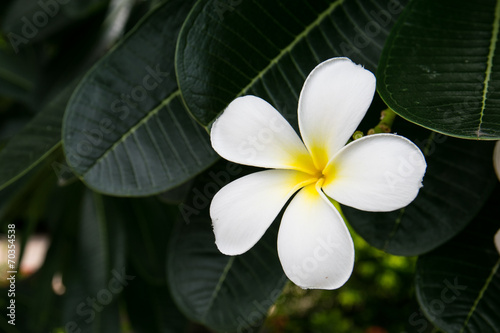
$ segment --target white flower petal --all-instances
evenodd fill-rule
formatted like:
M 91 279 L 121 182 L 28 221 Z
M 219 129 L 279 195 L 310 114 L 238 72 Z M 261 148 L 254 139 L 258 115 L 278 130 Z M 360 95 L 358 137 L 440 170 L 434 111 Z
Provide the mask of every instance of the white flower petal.
M 493 157 L 494 168 L 498 179 L 500 180 L 500 141 L 497 141 L 497 142 L 495 145 Z
M 404 137 L 392 134 L 374 134 L 354 141 L 343 148 L 333 159 L 324 172 L 326 177 L 323 189 L 327 195 L 342 204 L 366 211 L 392 211 L 406 206 L 414 200 L 422 186 L 422 181 L 426 168 L 426 161 L 420 149 L 410 141 Z
M 500 255 L 500 228 L 496 233 L 494 237 L 494 242 L 497 250 Z
M 376 81 L 373 74 L 359 65 L 355 64 L 347 58 L 333 58 L 318 65 L 309 75 L 304 84 L 299 101 L 298 112 L 300 132 L 305 144 L 311 153 L 318 169 L 322 169 L 333 155 L 343 147 L 360 123 L 372 101 L 375 90 Z
M 312 160 L 304 145 L 297 134 L 283 116 L 272 106 L 262 99 L 254 96 L 243 96 L 232 101 L 222 114 L 214 123 L 211 130 L 211 140 L 213 148 L 225 159 L 242 164 L 268 168 L 304 170 L 313 168 Z
M 329 289 L 336 289 L 343 285 L 351 275 L 354 263 L 354 246 L 348 230 L 340 214 L 322 193 L 318 193 L 314 183 L 299 191 L 285 211 L 278 234 L 278 253 L 283 269 L 290 280 L 302 288 Z
M 312 181 L 311 176 L 301 172 L 292 170 L 267 170 L 254 173 L 238 179 L 223 187 L 214 197 L 211 203 L 210 210 L 217 246 L 222 253 L 229 255 L 236 255 L 246 252 L 260 239 L 271 224 L 287 201 L 298 189 Z

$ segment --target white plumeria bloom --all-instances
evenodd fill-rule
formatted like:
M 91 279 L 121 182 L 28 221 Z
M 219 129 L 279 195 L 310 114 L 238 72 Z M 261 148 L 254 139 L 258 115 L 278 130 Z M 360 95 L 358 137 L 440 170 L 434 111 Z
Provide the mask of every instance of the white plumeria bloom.
M 493 157 L 494 168 L 497 176 L 500 181 L 500 141 L 498 141 L 495 145 Z M 494 237 L 494 240 L 495 246 L 499 254 L 500 254 L 500 228 L 496 233 Z
M 500 141 L 497 141 L 494 148 L 493 161 L 495 171 L 498 178 L 500 181 Z
M 371 103 L 375 90 L 375 78 L 373 74 L 346 58 L 333 58 L 319 65 L 308 75 L 299 98 L 298 117 L 302 140 L 277 110 L 265 101 L 255 96 L 246 96 L 235 99 L 214 123 L 211 130 L 212 147 L 225 159 L 241 164 L 272 169 L 253 173 L 224 186 L 214 197 L 210 209 L 217 246 L 222 253 L 229 255 L 239 255 L 252 248 L 263 235 L 289 199 L 297 192 L 284 212 L 278 235 L 278 254 L 285 273 L 292 282 L 303 288 L 335 289 L 343 285 L 351 275 L 354 263 L 354 248 L 351 236 L 340 214 L 327 196 L 345 205 L 367 211 L 392 211 L 408 205 L 418 193 L 426 167 L 425 160 L 419 148 L 406 138 L 391 134 L 377 134 L 364 137 L 345 145 L 361 121 Z

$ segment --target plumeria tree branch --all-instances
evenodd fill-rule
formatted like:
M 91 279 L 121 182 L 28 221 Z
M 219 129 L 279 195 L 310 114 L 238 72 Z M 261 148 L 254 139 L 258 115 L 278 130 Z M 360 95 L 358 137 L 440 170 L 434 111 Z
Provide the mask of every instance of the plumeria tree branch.
M 396 117 L 396 114 L 392 109 L 388 108 L 381 112 L 381 116 L 380 121 L 375 127 L 369 130 L 368 129 L 367 135 L 369 135 L 379 133 L 390 133 L 392 130 L 393 123 Z

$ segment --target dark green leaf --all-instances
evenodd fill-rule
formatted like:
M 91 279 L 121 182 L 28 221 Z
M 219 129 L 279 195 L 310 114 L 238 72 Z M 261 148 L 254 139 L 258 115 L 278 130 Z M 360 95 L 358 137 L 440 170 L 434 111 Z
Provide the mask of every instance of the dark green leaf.
M 176 333 L 185 331 L 187 322 L 186 318 L 180 313 L 172 299 L 167 284 L 165 265 L 167 253 L 168 239 L 178 212 L 175 206 L 168 206 L 160 202 L 157 198 L 129 199 L 121 199 L 115 198 L 107 202 L 111 204 L 110 214 L 121 220 L 127 228 L 128 257 L 130 274 L 136 276 L 133 283 L 124 290 L 124 294 L 129 318 L 135 332 L 142 332 L 147 333 L 151 332 Z
M 11 138 L 7 145 L 0 152 L 0 191 L 21 177 L 38 164 L 46 159 L 59 148 L 61 147 L 61 130 L 63 114 L 67 103 L 73 90 L 74 86 L 71 86 L 64 90 L 26 125 L 18 134 Z
M 181 332 L 185 329 L 187 321 L 176 307 L 168 291 L 165 267 L 168 239 L 173 223 L 178 212 L 173 206 L 164 205 L 155 198 L 108 198 L 104 200 L 106 211 L 106 215 L 126 227 L 127 239 L 127 247 L 122 249 L 122 253 L 128 252 L 127 274 L 135 277 L 132 283 L 123 290 L 127 307 L 128 315 L 135 332 L 157 332 L 174 333 Z
M 500 111 L 498 102 L 500 94 L 500 56 L 497 48 L 500 25 L 500 2 L 487 0 L 480 1 L 452 0 L 441 1 L 425 0 L 417 0 L 411 2 L 390 34 L 382 55 L 377 73 L 379 92 L 384 100 L 395 112 L 409 120 L 427 128 L 452 136 L 473 139 L 500 139 Z
M 0 95 L 14 98 L 19 100 L 31 107 L 34 107 L 33 98 L 33 92 L 39 72 L 38 63 L 33 49 L 28 49 L 23 52 L 16 54 L 6 45 L 2 45 L 0 40 Z
M 141 279 L 140 273 L 132 270 L 131 275 L 137 275 L 137 280 L 127 288 L 124 291 L 129 319 L 135 333 L 178 333 L 187 332 L 187 320 L 177 308 L 173 301 L 166 284 L 166 280 L 164 280 L 162 285 L 152 285 L 146 280 Z
M 118 45 L 91 70 L 81 83 L 71 100 L 66 113 L 63 128 L 64 147 L 69 164 L 87 185 L 97 191 L 114 195 L 129 196 L 148 195 L 161 192 L 179 185 L 199 173 L 213 163 L 217 158 L 209 143 L 208 135 L 188 114 L 182 101 L 174 73 L 174 54 L 178 31 L 191 6 L 191 1 L 169 1 L 150 14 Z
M 3 17 L 2 28 L 9 42 L 16 53 L 22 48 L 30 43 L 44 39 L 53 34 L 60 31 L 74 23 L 76 20 L 81 19 L 91 14 L 96 10 L 101 8 L 107 6 L 108 0 L 44 0 L 37 1 L 27 0 L 18 0 L 11 3 Z
M 159 195 L 160 200 L 166 203 L 171 204 L 180 204 L 186 199 L 190 192 L 194 183 L 194 180 L 191 180 L 174 188 L 168 191 L 164 192 Z
M 63 273 L 63 280 L 67 290 L 63 299 L 64 308 L 63 317 L 63 326 L 70 332 L 80 329 L 84 332 L 121 332 L 118 306 L 118 298 L 123 289 L 134 283 L 135 276 L 129 273 L 125 265 L 125 253 L 123 247 L 125 235 L 114 217 L 105 210 L 105 199 L 100 195 L 87 190 L 84 194 L 81 204 L 80 218 L 78 232 L 72 260 Z
M 392 254 L 410 256 L 425 253 L 444 243 L 464 228 L 475 216 L 489 196 L 497 181 L 493 169 L 493 144 L 488 142 L 464 141 L 425 130 L 398 118 L 394 130 L 399 134 L 407 137 L 420 146 L 426 157 L 427 168 L 422 187 L 416 199 L 409 205 L 401 210 L 385 213 L 375 213 L 359 211 L 348 207 L 343 207 L 344 212 L 354 229 L 372 245 Z M 386 178 L 397 186 L 399 175 L 390 175 Z M 403 163 L 400 172 L 404 173 L 406 168 L 411 168 L 411 161 Z
M 377 65 L 381 50 L 389 31 L 402 9 L 400 2 L 348 0 L 312 1 L 266 1 L 262 0 L 234 1 L 211 0 L 198 2 L 187 19 L 180 34 L 176 60 L 176 67 L 181 90 L 189 108 L 197 120 L 208 125 L 236 96 L 250 94 L 264 98 L 289 118 L 295 119 L 296 115 L 298 96 L 307 75 L 320 62 L 332 57 L 345 56 L 373 71 Z
M 134 199 L 126 199 L 116 200 L 113 209 L 115 217 L 119 217 L 126 227 L 128 244 L 128 251 L 129 261 L 134 265 L 136 272 L 140 274 L 142 279 L 149 282 L 147 283 L 158 286 L 164 284 L 166 280 L 165 271 L 165 266 L 167 247 L 167 240 L 173 227 L 178 211 L 174 207 L 163 204 L 156 198 L 138 198 Z
M 280 294 L 286 281 L 277 253 L 277 234 L 278 224 L 274 223 L 264 236 L 252 249 L 240 256 L 226 256 L 220 253 L 216 246 L 211 221 L 208 212 L 209 201 L 218 189 L 233 176 L 243 172 L 243 168 L 235 169 L 231 163 L 222 162 L 215 168 L 211 168 L 209 172 L 200 177 L 185 205 L 181 206 L 183 218 L 180 219 L 170 241 L 169 247 L 167 271 L 170 289 L 179 308 L 191 319 L 220 332 L 251 331 L 256 330 L 263 322 L 269 308 Z
M 56 176 L 48 163 L 42 163 L 23 176 L 19 181 L 6 188 L 0 192 L 0 226 L 16 219 L 29 219 L 34 216 L 40 216 L 40 213 L 48 209 L 44 206 L 47 199 L 52 194 L 56 184 Z
M 460 234 L 450 242 L 430 253 L 420 257 L 417 263 L 416 282 L 417 298 L 426 316 L 438 327 L 446 332 L 452 333 L 459 332 L 479 333 L 486 332 L 500 332 L 500 300 L 498 296 L 500 289 L 500 257 L 494 245 L 493 237 L 500 227 L 500 207 L 497 202 L 500 195 L 500 188 L 498 186 L 488 203 L 473 222 Z

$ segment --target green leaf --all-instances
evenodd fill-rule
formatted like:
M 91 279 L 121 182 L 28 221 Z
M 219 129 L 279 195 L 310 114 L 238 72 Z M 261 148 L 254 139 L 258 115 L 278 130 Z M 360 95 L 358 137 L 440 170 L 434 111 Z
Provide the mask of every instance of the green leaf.
M 88 186 L 99 192 L 121 196 L 137 196 L 154 194 L 170 189 L 193 177 L 215 162 L 217 156 L 210 145 L 207 133 L 190 117 L 182 101 L 174 73 L 174 54 L 178 31 L 191 6 L 191 1 L 168 1 L 142 20 L 133 31 L 106 56 L 98 62 L 83 80 L 74 94 L 67 109 L 63 125 L 63 143 L 69 164 Z
M 420 257 L 417 263 L 416 278 L 416 284 L 417 298 L 426 316 L 438 327 L 446 332 L 468 332 L 472 333 L 489 332 L 500 332 L 500 301 L 498 294 L 500 287 L 500 257 L 494 245 L 493 237 L 500 227 L 500 207 L 497 202 L 500 195 L 500 189 L 497 185 L 497 189 L 491 197 L 488 203 L 470 226 L 450 242 L 430 253 Z
M 28 49 L 21 53 L 16 54 L 5 45 L 0 44 L 0 95 L 5 96 L 12 97 L 21 101 L 31 107 L 34 107 L 33 98 L 34 98 L 33 93 L 39 74 L 38 62 L 32 48 Z
M 377 73 L 378 82 L 377 88 L 385 102 L 397 113 L 408 120 L 441 133 L 462 138 L 496 140 L 500 139 L 500 111 L 498 102 L 500 91 L 499 50 L 497 50 L 500 25 L 500 1 L 449 1 L 417 0 L 410 2 L 391 32 L 383 51 Z
M 191 180 L 178 186 L 168 191 L 164 192 L 159 195 L 160 200 L 163 202 L 170 204 L 181 204 L 187 197 L 188 196 L 193 184 L 194 184 L 194 180 Z
M 37 42 L 63 30 L 73 24 L 78 20 L 90 15 L 97 10 L 107 6 L 109 0 L 44 0 L 38 1 L 24 0 L 12 1 L 3 17 L 1 26 L 9 42 L 16 53 L 23 47 L 32 42 Z
M 113 215 L 120 218 L 126 227 L 129 259 L 143 280 L 148 281 L 149 284 L 158 286 L 164 284 L 166 280 L 165 271 L 165 267 L 167 244 L 166 240 L 169 236 L 174 225 L 178 212 L 175 206 L 168 206 L 162 203 L 156 198 L 138 198 L 130 199 L 126 199 L 116 200 L 113 208 Z
M 123 289 L 133 283 L 135 276 L 129 274 L 125 265 L 125 253 L 124 248 L 125 234 L 116 218 L 106 210 L 106 199 L 96 193 L 86 190 L 81 201 L 78 230 L 76 241 L 70 261 L 62 274 L 64 283 L 67 289 L 63 299 L 64 308 L 63 317 L 63 325 L 69 331 L 80 329 L 84 332 L 121 332 L 118 305 L 118 298 Z
M 269 308 L 280 294 L 287 280 L 283 272 L 277 253 L 277 238 L 278 224 L 274 223 L 259 242 L 250 251 L 238 256 L 227 256 L 220 253 L 216 246 L 210 217 L 208 211 L 210 201 L 216 190 L 236 174 L 242 173 L 243 168 L 235 169 L 227 162 L 222 162 L 200 177 L 195 185 L 190 197 L 182 209 L 189 213 L 179 220 L 170 240 L 168 256 L 167 272 L 170 289 L 177 304 L 187 317 L 203 324 L 214 330 L 224 332 L 257 330 L 263 322 Z M 277 219 L 282 220 L 280 215 Z M 202 203 L 206 204 L 204 209 Z
M 198 2 L 191 12 L 180 33 L 176 59 L 176 68 L 183 96 L 194 117 L 203 124 L 208 124 L 237 96 L 251 94 L 264 98 L 286 116 L 295 120 L 299 93 L 306 77 L 313 68 L 322 61 L 332 57 L 345 56 L 373 71 L 377 65 L 381 50 L 389 31 L 402 9 L 400 2 L 375 1 L 345 0 L 315 1 L 266 1 L 262 0 L 234 1 L 211 0 Z
M 168 289 L 165 266 L 169 236 L 173 227 L 178 211 L 176 207 L 163 204 L 156 198 L 145 198 L 123 199 L 113 198 L 112 210 L 110 214 L 122 220 L 127 229 L 128 271 L 137 278 L 124 291 L 128 315 L 135 332 L 150 332 L 177 333 L 186 331 L 187 321 L 176 306 Z
M 427 167 L 422 186 L 416 199 L 406 207 L 392 212 L 382 213 L 362 212 L 349 207 L 342 207 L 346 217 L 355 230 L 372 245 L 391 254 L 409 256 L 418 255 L 429 251 L 446 242 L 464 228 L 476 215 L 484 204 L 497 182 L 492 163 L 493 143 L 461 140 L 425 130 L 401 119 L 397 119 L 394 128 L 397 133 L 407 137 L 419 146 L 426 157 Z M 404 174 L 406 168 L 411 168 L 411 161 L 402 161 L 400 173 Z M 398 186 L 398 175 L 388 175 L 387 180 Z
M 74 88 L 74 84 L 65 89 L 36 115 L 19 133 L 12 137 L 6 146 L 0 152 L 0 165 L 2 166 L 0 170 L 0 191 L 21 177 L 33 168 L 46 159 L 59 148 L 61 147 L 61 129 L 63 116 L 66 105 Z
M 18 181 L 0 192 L 0 226 L 16 220 L 28 220 L 32 218 L 39 218 L 43 221 L 43 216 L 41 216 L 44 212 L 48 212 L 50 208 L 45 207 L 46 200 L 54 191 L 57 180 L 53 171 L 48 163 L 42 163 L 34 168 Z
M 131 270 L 131 275 L 137 275 L 137 280 L 123 291 L 126 301 L 128 315 L 134 332 L 139 333 L 178 333 L 187 332 L 187 324 L 188 322 L 176 306 L 170 294 L 165 279 L 162 285 L 152 285 L 147 280 L 141 279 L 139 272 Z

